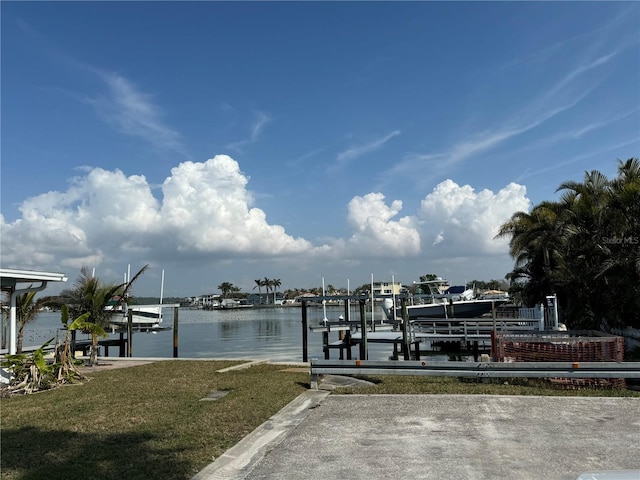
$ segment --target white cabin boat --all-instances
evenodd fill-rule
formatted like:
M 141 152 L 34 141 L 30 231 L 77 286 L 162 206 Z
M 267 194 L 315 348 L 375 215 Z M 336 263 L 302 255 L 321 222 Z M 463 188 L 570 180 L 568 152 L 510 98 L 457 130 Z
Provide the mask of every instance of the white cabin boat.
M 410 320 L 421 318 L 476 318 L 491 312 L 493 308 L 508 302 L 508 297 L 490 298 L 476 297 L 473 290 L 462 286 L 449 286 L 445 280 L 439 279 L 419 283 L 430 292 L 424 295 L 413 295 L 413 303 L 407 306 L 407 312 Z M 393 302 L 387 298 L 383 303 L 383 309 L 389 319 L 396 318 L 402 318 L 401 308 L 397 305 L 393 313 Z
M 132 328 L 138 329 L 158 328 L 163 321 L 162 310 L 163 304 L 145 305 L 125 305 L 116 307 L 109 321 L 110 325 L 118 328 L 127 327 L 128 323 L 128 315 L 130 310 L 132 314 Z M 163 305 L 167 307 L 172 305 Z

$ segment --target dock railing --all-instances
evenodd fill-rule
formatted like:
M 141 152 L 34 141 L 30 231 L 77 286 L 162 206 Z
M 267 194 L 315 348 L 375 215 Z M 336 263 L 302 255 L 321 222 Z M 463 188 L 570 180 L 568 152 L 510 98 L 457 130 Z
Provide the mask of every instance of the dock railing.
M 479 335 L 497 331 L 540 331 L 542 325 L 539 319 L 511 318 L 462 318 L 460 319 L 424 318 L 411 320 L 411 324 L 415 332 L 437 334 L 441 335 L 446 334 L 450 335 L 469 334 Z

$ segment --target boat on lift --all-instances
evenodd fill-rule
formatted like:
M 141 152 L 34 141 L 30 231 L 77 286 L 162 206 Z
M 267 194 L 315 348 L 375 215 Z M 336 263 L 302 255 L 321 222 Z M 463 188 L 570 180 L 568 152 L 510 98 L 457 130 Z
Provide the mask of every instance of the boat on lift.
M 424 318 L 477 318 L 489 313 L 495 308 L 509 301 L 508 297 L 504 296 L 500 298 L 476 296 L 473 289 L 465 286 L 449 286 L 448 282 L 440 278 L 423 282 L 413 282 L 422 286 L 423 291 L 427 290 L 427 294 L 413 295 L 407 308 L 409 320 Z M 396 305 L 394 313 L 393 301 L 386 298 L 381 306 L 389 319 L 402 318 L 401 306 Z
M 128 298 L 114 297 L 105 309 L 113 311 L 108 323 L 112 329 L 118 329 L 127 328 L 129 323 L 129 312 L 131 312 L 131 324 L 133 329 L 139 331 L 150 331 L 154 329 L 160 329 L 163 318 L 163 308 L 170 307 L 176 307 L 180 305 L 173 305 L 163 304 L 164 276 L 164 271 L 163 269 L 161 284 L 159 304 L 137 305 L 129 305 L 127 299 Z M 126 278 L 126 284 L 130 279 Z

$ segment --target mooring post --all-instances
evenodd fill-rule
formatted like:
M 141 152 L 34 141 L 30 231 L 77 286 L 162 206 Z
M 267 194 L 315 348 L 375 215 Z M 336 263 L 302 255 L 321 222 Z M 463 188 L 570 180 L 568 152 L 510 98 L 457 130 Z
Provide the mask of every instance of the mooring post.
M 126 343 L 124 337 L 124 332 L 120 330 L 119 335 L 119 357 L 125 357 L 126 355 Z
M 404 360 L 410 360 L 410 345 L 408 333 L 408 312 L 406 303 L 406 299 L 402 298 L 401 300 L 402 322 L 403 349 Z
M 367 339 L 367 327 L 366 323 L 365 302 L 364 298 L 359 300 L 360 314 L 361 332 L 360 355 L 360 360 L 367 360 L 368 356 Z
M 179 340 L 178 332 L 179 316 L 178 311 L 178 307 L 174 307 L 173 324 L 173 358 L 178 358 L 178 338 Z
M 302 346 L 302 356 L 303 362 L 308 362 L 308 334 L 307 329 L 308 331 L 307 307 L 307 302 L 303 300 L 302 303 L 301 313 L 302 315 L 302 341 L 303 345 Z
M 127 315 L 127 353 L 127 357 L 132 357 L 132 345 L 133 327 L 132 320 L 133 314 L 133 310 L 128 308 Z
M 330 359 L 329 346 L 329 331 L 324 331 L 326 332 L 322 332 L 324 357 L 327 361 L 328 360 Z
M 344 299 L 344 320 L 347 322 L 351 321 L 350 320 L 350 303 L 348 297 L 345 301 Z

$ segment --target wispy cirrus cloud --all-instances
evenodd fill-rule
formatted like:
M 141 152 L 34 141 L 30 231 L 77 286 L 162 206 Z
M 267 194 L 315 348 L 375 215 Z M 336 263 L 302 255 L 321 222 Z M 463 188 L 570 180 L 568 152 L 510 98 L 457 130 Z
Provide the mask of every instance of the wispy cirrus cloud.
M 227 144 L 226 147 L 235 151 L 240 151 L 245 146 L 256 142 L 260 137 L 266 125 L 271 121 L 271 117 L 262 111 L 255 112 L 255 117 L 250 129 L 248 138 Z
M 568 165 L 578 163 L 590 158 L 596 158 L 604 156 L 606 154 L 615 153 L 621 149 L 625 149 L 630 146 L 637 146 L 639 142 L 638 138 L 632 138 L 627 140 L 623 140 L 614 144 L 605 145 L 603 147 L 585 154 L 577 155 L 563 161 L 559 161 L 543 168 L 537 169 L 529 168 L 514 180 L 516 182 L 521 182 L 528 178 L 539 175 L 548 173 L 562 168 Z
M 605 115 L 603 119 L 599 121 L 593 121 L 564 130 L 552 135 L 543 138 L 536 142 L 529 144 L 523 148 L 519 149 L 516 153 L 520 154 L 524 152 L 551 146 L 563 141 L 579 140 L 586 135 L 591 132 L 606 128 L 639 112 L 640 106 L 629 111 L 618 114 L 610 115 Z
M 372 141 L 366 144 L 353 146 L 346 150 L 341 152 L 337 156 L 338 163 L 341 163 L 349 161 L 376 150 L 382 147 L 387 142 L 401 133 L 398 129 L 380 138 Z
M 405 155 L 403 159 L 387 171 L 384 176 L 389 181 L 392 176 L 429 169 L 430 174 L 444 174 L 447 169 L 461 162 L 478 156 L 499 147 L 511 139 L 533 130 L 552 119 L 575 107 L 591 94 L 601 83 L 603 78 L 608 74 L 602 70 L 629 45 L 625 43 L 609 49 L 606 53 L 597 52 L 597 48 L 590 48 L 581 61 L 575 63 L 553 82 L 539 89 L 536 95 L 508 113 L 500 115 L 493 112 L 495 126 L 475 131 L 467 131 L 458 135 L 460 139 L 437 151 L 417 152 Z M 591 129 L 600 128 L 606 124 L 615 121 L 614 117 L 601 125 L 595 123 L 573 130 L 574 135 L 582 135 Z M 426 176 L 415 176 L 424 180 Z M 623 117 L 627 113 L 617 115 Z
M 427 167 L 432 173 L 439 174 L 448 167 L 478 155 L 500 145 L 511 138 L 524 133 L 537 127 L 546 121 L 577 105 L 591 90 L 591 88 L 574 99 L 562 105 L 534 115 L 529 113 L 520 115 L 524 120 L 518 125 L 517 120 L 512 119 L 504 124 L 516 126 L 509 128 L 502 128 L 470 134 L 470 139 L 466 139 L 452 145 L 443 151 L 427 153 L 413 153 L 405 155 L 402 161 L 397 163 L 385 173 L 396 175 L 402 175 L 420 168 Z
M 174 150 L 184 154 L 185 149 L 181 143 L 181 135 L 165 123 L 162 110 L 153 100 L 153 96 L 144 92 L 129 79 L 119 74 L 107 71 L 101 67 L 80 60 L 57 45 L 51 39 L 20 19 L 16 21 L 24 32 L 37 41 L 42 51 L 50 58 L 61 64 L 98 79 L 103 87 L 98 94 L 87 94 L 84 86 L 80 89 L 53 87 L 78 101 L 91 106 L 101 118 L 122 133 L 140 138 L 160 150 Z
M 101 118 L 124 134 L 135 136 L 146 141 L 156 148 L 183 151 L 179 133 L 164 122 L 162 112 L 159 106 L 154 103 L 151 95 L 143 92 L 131 81 L 120 74 L 101 71 L 93 67 L 89 67 L 107 86 L 106 93 L 93 97 L 84 96 L 84 101 L 93 107 Z

